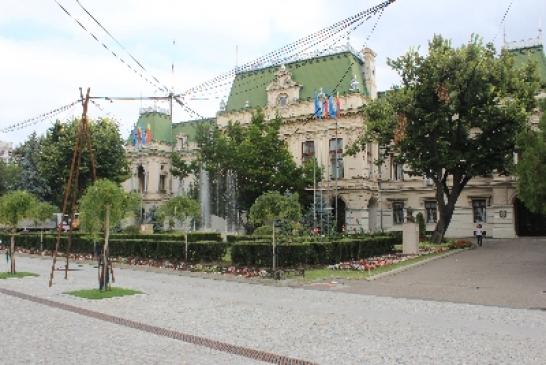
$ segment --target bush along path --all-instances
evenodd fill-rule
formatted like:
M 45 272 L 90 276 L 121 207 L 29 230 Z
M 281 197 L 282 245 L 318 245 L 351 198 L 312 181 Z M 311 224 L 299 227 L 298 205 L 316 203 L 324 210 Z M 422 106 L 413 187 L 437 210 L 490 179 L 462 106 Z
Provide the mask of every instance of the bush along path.
M 232 238 L 225 242 L 221 242 L 220 234 L 194 234 L 188 236 L 188 262 L 185 261 L 185 236 L 178 234 L 133 235 L 115 234 L 110 237 L 110 250 L 112 259 L 116 263 L 195 272 L 209 272 L 244 277 L 271 277 L 272 251 L 269 237 L 240 236 L 237 240 Z M 329 240 L 324 237 L 290 237 L 288 242 L 286 237 L 278 243 L 277 250 L 278 264 L 283 273 L 295 272 L 303 275 L 303 269 L 310 267 L 333 265 L 337 263 L 353 260 L 362 260 L 392 253 L 396 245 L 400 243 L 400 236 L 349 236 Z M 19 249 L 21 253 L 49 255 L 55 238 L 51 235 L 44 235 L 40 241 L 40 235 L 30 234 L 21 234 Z M 71 258 L 76 261 L 91 261 L 95 259 L 94 241 L 87 236 L 80 234 L 73 237 Z M 67 242 L 64 236 L 61 242 Z

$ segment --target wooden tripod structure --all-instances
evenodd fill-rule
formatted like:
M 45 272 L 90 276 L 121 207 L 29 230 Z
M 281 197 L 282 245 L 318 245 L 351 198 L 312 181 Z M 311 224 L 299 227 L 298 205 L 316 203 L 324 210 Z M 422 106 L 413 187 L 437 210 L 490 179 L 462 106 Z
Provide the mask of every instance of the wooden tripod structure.
M 80 88 L 80 94 L 83 110 L 81 120 L 77 127 L 74 147 L 69 174 L 65 187 L 62 211 L 61 223 L 57 228 L 57 234 L 55 248 L 52 255 L 53 257 L 52 266 L 49 281 L 49 287 L 52 286 L 56 263 L 60 245 L 61 234 L 63 230 L 63 223 L 65 214 L 70 213 L 70 219 L 66 251 L 65 280 L 68 276 L 69 260 L 70 249 L 72 241 L 72 225 L 75 220 L 76 206 L 79 189 L 80 162 L 83 150 L 86 147 L 91 163 L 92 181 L 96 181 L 96 162 L 87 117 L 87 111 L 90 98 L 90 88 L 88 88 L 84 99 L 82 88 Z M 70 199 L 70 209 L 68 205 Z

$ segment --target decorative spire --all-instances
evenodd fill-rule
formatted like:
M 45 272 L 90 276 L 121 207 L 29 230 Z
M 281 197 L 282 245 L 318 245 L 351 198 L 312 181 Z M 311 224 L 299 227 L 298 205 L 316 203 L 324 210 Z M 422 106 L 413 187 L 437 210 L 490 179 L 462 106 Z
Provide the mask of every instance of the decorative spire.
M 250 103 L 249 100 L 246 100 L 244 106 L 244 108 L 249 108 L 250 107 Z
M 226 110 L 226 104 L 223 98 L 220 102 L 219 108 L 222 112 Z

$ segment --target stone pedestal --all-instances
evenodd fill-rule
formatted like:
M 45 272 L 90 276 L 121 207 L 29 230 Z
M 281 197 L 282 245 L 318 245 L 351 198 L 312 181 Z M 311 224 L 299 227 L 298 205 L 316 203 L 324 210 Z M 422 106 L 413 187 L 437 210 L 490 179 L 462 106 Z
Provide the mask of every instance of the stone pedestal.
M 143 234 L 153 234 L 153 224 L 141 224 L 140 227 L 140 233 Z
M 419 254 L 419 228 L 417 223 L 403 223 L 403 254 Z

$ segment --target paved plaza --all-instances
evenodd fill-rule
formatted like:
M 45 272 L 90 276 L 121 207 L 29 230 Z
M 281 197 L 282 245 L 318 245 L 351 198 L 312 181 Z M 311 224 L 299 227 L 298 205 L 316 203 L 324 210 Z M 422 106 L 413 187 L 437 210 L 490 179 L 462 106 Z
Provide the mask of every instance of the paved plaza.
M 521 238 L 514 240 L 485 239 L 483 246 L 474 250 L 466 251 L 427 263 L 419 267 L 373 281 L 360 281 L 338 280 L 335 286 L 323 285 L 312 285 L 313 288 L 383 296 L 434 300 L 489 305 L 516 308 L 541 309 L 546 311 L 546 238 Z
M 404 281 L 409 288 L 398 296 L 406 296 L 414 285 L 414 297 L 428 297 L 433 300 L 394 298 L 393 293 L 374 291 L 364 294 L 355 282 L 345 288 L 327 291 L 260 285 L 123 269 L 116 270 L 116 285 L 139 290 L 145 294 L 97 301 L 75 298 L 62 293 L 68 290 L 95 287 L 97 271 L 91 265 L 72 266 L 78 270 L 69 273 L 69 279 L 64 281 L 62 272 L 57 272 L 54 286 L 48 289 L 47 280 L 51 263 L 49 259 L 18 257 L 18 270 L 36 272 L 41 276 L 0 281 L 0 310 L 3 315 L 0 337 L 4 341 L 1 363 L 12 364 L 243 364 L 265 363 L 258 358 L 278 363 L 357 364 L 461 364 L 544 364 L 546 360 L 546 310 L 514 308 L 524 303 L 528 308 L 545 306 L 534 297 L 526 303 L 506 302 L 508 307 L 449 302 L 450 296 L 434 297 L 431 282 L 423 283 L 425 276 L 454 290 L 454 301 L 478 302 L 471 296 L 459 298 L 465 287 L 490 283 L 492 293 L 504 283 L 506 288 L 533 287 L 546 283 L 544 238 L 512 241 L 523 254 L 518 256 L 511 254 L 509 242 L 487 243 L 484 248 L 454 255 L 372 283 L 375 288 L 391 286 L 401 292 Z M 470 272 L 473 260 L 485 259 L 481 273 Z M 508 263 L 506 271 L 490 268 L 496 262 L 492 257 Z M 516 283 L 516 272 L 529 275 L 528 280 Z M 465 279 L 474 276 L 479 278 L 476 284 Z M 455 290 L 457 278 L 461 285 L 460 291 Z M 440 276 L 437 265 L 445 268 Z M 455 271 L 453 260 L 461 266 Z M 3 260 L 0 270 L 7 269 Z M 496 279 L 489 275 L 503 274 Z

